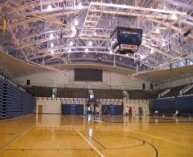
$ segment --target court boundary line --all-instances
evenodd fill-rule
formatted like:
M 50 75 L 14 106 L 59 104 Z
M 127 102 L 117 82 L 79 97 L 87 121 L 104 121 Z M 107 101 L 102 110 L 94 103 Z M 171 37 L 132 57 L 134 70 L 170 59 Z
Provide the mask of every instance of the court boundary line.
M 193 148 L 193 146 L 192 145 L 182 144 L 178 143 L 180 142 L 175 142 L 171 140 L 164 139 L 163 137 L 151 135 L 139 132 L 140 131 L 131 131 L 131 132 L 145 136 L 147 136 L 148 138 L 148 136 L 153 138 L 156 139 L 171 143 L 176 145 L 183 146 L 190 148 Z
M 108 149 L 106 147 L 93 137 L 89 136 L 90 138 L 100 145 L 103 149 Z
M 145 145 L 146 144 L 153 148 L 155 151 L 155 157 L 158 157 L 159 153 L 159 152 L 155 145 L 152 144 L 146 141 L 139 138 L 134 137 L 130 136 L 123 136 L 125 137 L 137 140 L 141 141 L 143 143 L 140 145 L 132 146 L 117 148 L 107 148 L 108 150 L 111 149 L 111 150 L 114 149 L 125 149 L 126 147 L 126 149 L 135 147 L 139 147 Z M 101 135 L 104 136 L 113 136 L 111 135 Z M 119 136 L 115 135 L 118 137 L 122 135 L 117 135 Z
M 20 115 L 13 117 L 4 118 L 0 119 L 1 122 L 13 121 L 27 117 L 30 117 L 34 115 L 33 112 L 32 114 L 22 115 Z
M 67 149 L 60 148 L 56 149 L 58 148 L 54 149 L 45 149 L 47 148 L 43 149 L 36 149 L 38 148 L 30 149 L 31 148 L 23 149 L 20 148 L 16 149 L 4 149 L 7 150 L 20 151 L 18 150 L 23 151 L 33 151 L 31 150 L 36 151 L 72 151 L 73 150 L 78 151 L 82 151 L 86 150 L 90 151 L 91 149 L 90 148 L 86 149 L 80 149 L 82 148 L 78 149 L 74 148 L 68 148 L 70 149 L 66 148 Z
M 92 143 L 78 130 L 76 128 L 75 131 L 89 144 L 101 157 L 105 157 Z
M 123 123 L 128 124 L 138 124 L 142 122 L 121 122 L 120 121 L 118 122 L 103 120 L 100 122 L 106 123 L 119 124 L 125 124 Z M 167 120 L 164 122 L 159 122 L 157 123 L 163 124 L 168 124 L 172 123 L 181 124 L 179 123 L 184 124 L 189 124 L 193 123 L 193 121 L 188 121 L 174 122 L 167 122 Z M 143 122 L 144 123 L 155 123 L 157 122 Z
M 11 145 L 11 144 L 15 142 L 24 136 L 36 126 L 34 125 L 32 126 L 20 134 L 18 135 L 12 140 L 8 142 L 2 146 L 0 148 L 0 152 L 1 152 Z

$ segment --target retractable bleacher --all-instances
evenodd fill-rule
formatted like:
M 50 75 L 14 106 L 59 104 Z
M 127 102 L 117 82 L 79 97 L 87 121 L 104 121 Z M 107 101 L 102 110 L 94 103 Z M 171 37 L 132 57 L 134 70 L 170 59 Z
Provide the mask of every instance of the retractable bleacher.
M 2 119 L 9 118 L 26 114 L 30 114 L 34 112 L 36 104 L 36 101 L 34 97 L 25 92 L 26 91 L 11 81 L 6 78 L 2 77 L 0 77 L 0 119 Z

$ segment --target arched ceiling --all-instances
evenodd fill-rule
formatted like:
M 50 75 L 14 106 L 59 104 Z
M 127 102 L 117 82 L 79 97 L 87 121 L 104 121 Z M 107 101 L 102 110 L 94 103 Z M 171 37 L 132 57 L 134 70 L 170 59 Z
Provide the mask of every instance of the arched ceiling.
M 109 66 L 127 68 L 137 72 L 179 67 L 193 64 L 193 0 L 126 0 L 50 0 L 0 0 L 0 22 L 5 24 L 6 20 L 6 26 L 0 26 L 1 31 L 0 40 L 0 45 L 5 52 L 13 56 L 30 64 L 34 64 L 45 68 L 52 67 L 52 70 L 59 70 L 56 65 L 64 64 L 89 63 L 103 64 Z M 110 34 L 118 26 L 138 28 L 143 28 L 143 35 L 142 44 L 135 55 L 130 54 L 126 55 L 115 54 L 111 49 Z M 6 29 L 5 34 L 2 32 Z
M 130 75 L 134 73 L 135 71 L 124 68 L 108 66 L 108 65 L 93 63 L 72 64 L 61 64 L 50 66 L 45 67 L 47 68 L 36 66 L 38 65 L 29 64 L 24 61 L 19 60 L 16 58 L 8 54 L 3 52 L 0 49 L 0 74 L 2 74 L 7 77 L 13 80 L 18 77 L 21 77 L 37 73 L 39 74 L 48 72 L 52 72 L 52 71 L 57 69 L 57 73 L 58 71 L 61 75 L 66 76 L 68 75 L 68 70 L 71 70 L 79 68 L 83 69 L 87 69 L 89 66 L 89 69 L 99 69 L 110 72 L 114 72 L 126 75 Z

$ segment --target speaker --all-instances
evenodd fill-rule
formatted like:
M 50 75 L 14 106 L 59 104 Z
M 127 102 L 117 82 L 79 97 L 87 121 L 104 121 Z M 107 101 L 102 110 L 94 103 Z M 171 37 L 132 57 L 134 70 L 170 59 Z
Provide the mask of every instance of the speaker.
M 145 90 L 145 83 L 143 83 L 142 86 L 142 90 Z
M 150 84 L 150 89 L 153 89 L 153 84 Z
M 30 85 L 30 80 L 27 80 L 27 85 Z

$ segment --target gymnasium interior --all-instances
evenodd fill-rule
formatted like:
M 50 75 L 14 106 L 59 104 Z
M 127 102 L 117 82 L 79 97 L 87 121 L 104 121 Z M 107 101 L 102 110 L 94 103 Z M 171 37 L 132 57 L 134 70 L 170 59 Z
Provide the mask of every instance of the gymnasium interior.
M 139 157 L 193 157 L 193 0 L 0 0 L 0 157 Z

